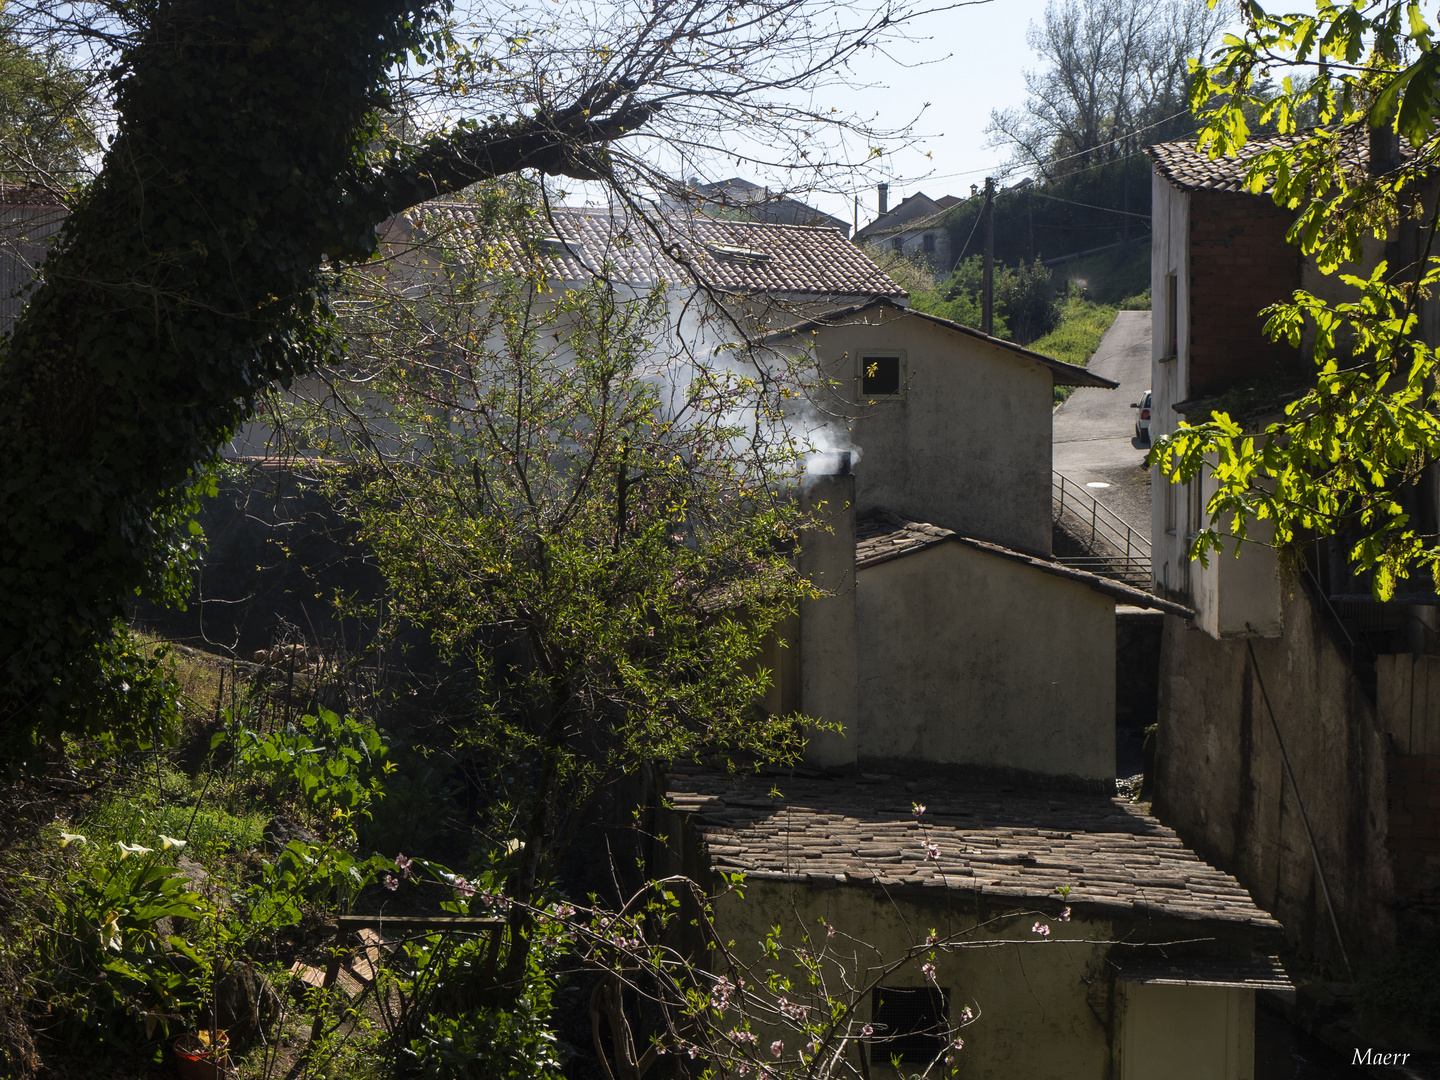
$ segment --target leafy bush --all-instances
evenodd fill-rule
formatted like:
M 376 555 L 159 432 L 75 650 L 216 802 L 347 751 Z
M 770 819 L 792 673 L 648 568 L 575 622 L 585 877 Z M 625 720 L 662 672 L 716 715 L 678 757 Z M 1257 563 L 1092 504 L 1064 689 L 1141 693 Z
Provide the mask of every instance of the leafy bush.
M 137 1040 L 142 1026 L 147 1042 L 158 1031 L 164 1036 L 194 1018 L 204 1001 L 209 961 L 204 945 L 186 939 L 161 920 L 187 920 L 203 925 L 214 918 L 213 907 L 168 866 L 162 864 L 155 849 L 129 844 L 91 844 L 79 834 L 61 833 L 62 843 L 78 846 L 84 854 L 72 870 L 51 884 L 44 899 L 50 909 L 52 932 L 41 941 L 43 980 L 40 991 L 49 1009 L 60 1014 L 68 1024 L 127 1041 Z M 176 847 L 168 836 L 156 842 Z
M 272 803 L 295 796 L 323 818 L 368 816 L 370 803 L 382 794 L 381 774 L 389 771 L 386 760 L 388 748 L 374 726 L 365 721 L 322 709 L 315 715 L 306 714 L 286 724 L 281 730 L 263 735 L 242 725 L 232 725 L 214 737 L 212 748 L 231 741 L 242 771 L 268 781 Z
M 993 336 L 1026 344 L 1052 329 L 1058 318 L 1055 304 L 1049 298 L 1051 276 L 1049 269 L 1038 263 L 1028 266 L 1022 261 L 1018 267 L 996 266 L 994 272 Z M 912 293 L 912 304 L 917 310 L 979 329 L 983 320 L 983 261 L 980 256 L 974 256 L 959 263 L 944 284 L 935 288 Z

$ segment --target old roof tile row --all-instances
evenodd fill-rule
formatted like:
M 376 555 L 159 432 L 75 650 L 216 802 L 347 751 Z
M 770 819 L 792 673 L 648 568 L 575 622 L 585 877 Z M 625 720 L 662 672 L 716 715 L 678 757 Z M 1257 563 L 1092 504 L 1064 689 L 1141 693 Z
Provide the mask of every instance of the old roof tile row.
M 1245 924 L 1269 931 L 1279 926 L 1232 877 L 1206 864 L 1184 846 L 1174 832 L 1130 803 L 1100 795 L 1004 791 L 955 782 L 927 792 L 924 814 L 914 813 L 912 797 L 895 782 L 872 784 L 850 779 L 791 778 L 746 782 L 709 773 L 669 775 L 666 796 L 673 809 L 688 816 L 704 838 L 713 867 L 761 878 L 807 882 L 948 888 L 1013 900 L 1056 900 L 1056 888 L 1069 887 L 1067 902 L 1113 913 L 1120 910 Z

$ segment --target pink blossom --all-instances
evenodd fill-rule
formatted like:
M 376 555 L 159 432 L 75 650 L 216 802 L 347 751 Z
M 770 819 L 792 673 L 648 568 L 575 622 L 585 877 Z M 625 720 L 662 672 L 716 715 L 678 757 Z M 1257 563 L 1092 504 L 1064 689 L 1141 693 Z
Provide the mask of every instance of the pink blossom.
M 927 936 L 925 943 L 928 946 L 932 946 L 936 944 L 938 940 L 937 936 L 933 932 Z
M 399 880 L 391 874 L 384 874 L 382 881 L 383 887 L 392 892 L 398 888 Z
M 869 1037 L 873 1035 L 874 1031 L 873 1025 L 867 1023 L 862 1027 L 861 1032 L 862 1036 Z
M 394 861 L 403 878 L 408 878 L 412 872 L 413 862 L 402 853 L 398 853 Z
M 934 861 L 939 861 L 941 853 L 939 846 L 932 841 L 926 841 L 925 847 L 927 858 Z
M 1032 927 L 1032 932 L 1043 937 L 1048 937 L 1050 934 L 1050 927 L 1043 922 L 1037 921 Z
M 952 1049 L 959 1050 L 964 1048 L 964 1038 L 956 1037 L 952 1044 Z
M 1071 908 L 1067 905 L 1058 917 L 1058 921 L 1067 922 L 1071 920 Z
M 927 809 L 925 805 L 917 803 L 912 803 L 912 809 L 915 817 L 918 819 L 923 816 Z
M 937 975 L 936 966 L 932 963 L 928 962 L 922 965 L 922 971 L 926 978 L 932 982 L 936 981 Z
M 741 1061 L 737 1067 L 737 1071 L 740 1076 L 747 1076 L 749 1069 L 748 1063 Z
M 973 1020 L 974 1016 L 972 1009 L 967 1005 L 962 1011 L 961 1016 L 961 1024 L 968 1024 Z
M 475 889 L 473 885 L 468 882 L 466 878 L 462 876 L 458 876 L 453 885 L 457 894 L 463 897 L 470 897 L 474 895 Z
M 836 936 L 837 930 L 833 924 L 829 924 L 827 927 L 827 938 L 832 938 Z
M 773 1057 L 780 1058 L 784 1051 L 784 1045 L 782 1040 L 777 1039 L 770 1045 L 770 1051 Z

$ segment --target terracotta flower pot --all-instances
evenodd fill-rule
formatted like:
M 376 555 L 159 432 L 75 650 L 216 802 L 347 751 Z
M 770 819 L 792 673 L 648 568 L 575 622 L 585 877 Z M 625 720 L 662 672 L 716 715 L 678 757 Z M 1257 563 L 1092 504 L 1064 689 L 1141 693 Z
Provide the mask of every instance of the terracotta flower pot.
M 219 1032 L 215 1048 L 210 1047 L 210 1033 L 206 1031 L 199 1034 L 186 1034 L 177 1039 L 173 1045 L 177 1073 L 182 1080 L 225 1080 L 232 1075 L 228 1055 L 228 1039 L 224 1031 Z

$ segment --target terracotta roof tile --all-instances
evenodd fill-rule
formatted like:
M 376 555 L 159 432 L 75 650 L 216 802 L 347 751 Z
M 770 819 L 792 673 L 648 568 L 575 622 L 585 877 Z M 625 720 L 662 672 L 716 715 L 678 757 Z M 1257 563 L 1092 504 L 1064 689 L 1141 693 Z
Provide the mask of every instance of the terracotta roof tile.
M 609 265 L 611 274 L 628 284 L 643 286 L 683 277 L 675 257 L 687 261 L 702 282 L 722 292 L 743 295 L 768 294 L 832 299 L 866 297 L 904 298 L 907 293 L 836 229 L 721 220 L 700 216 L 661 219 L 659 238 L 639 220 L 628 221 L 604 211 L 559 207 L 541 229 L 563 243 L 540 246 L 539 255 L 552 260 L 553 269 L 567 280 L 584 280 Z M 448 229 L 472 232 L 478 228 L 473 208 L 461 203 L 429 203 L 411 212 L 407 220 L 431 233 Z M 537 253 L 528 253 L 514 234 L 493 234 L 486 240 L 508 256 L 516 270 L 528 267 Z
M 1147 148 L 1157 172 L 1173 185 L 1181 189 L 1240 192 L 1247 191 L 1246 178 L 1251 158 L 1264 151 L 1292 147 L 1312 134 L 1313 129 L 1291 135 L 1256 137 L 1247 141 L 1239 156 L 1213 159 L 1199 152 L 1193 142 L 1185 141 L 1157 144 Z M 1343 130 L 1339 135 L 1342 160 L 1358 180 L 1365 175 L 1369 160 L 1369 140 L 1367 131 L 1358 125 Z
M 1208 865 L 1183 845 L 1175 833 L 1132 804 L 1100 795 L 1004 792 L 955 783 L 922 795 L 929 805 L 921 822 L 912 813 L 912 796 L 897 783 L 871 784 L 849 779 L 766 779 L 752 783 L 708 773 L 669 774 L 666 799 L 677 811 L 687 816 L 704 839 L 712 865 L 763 879 L 871 882 L 886 886 L 920 884 L 1008 898 L 1055 901 L 1055 888 L 1069 886 L 1068 903 L 1099 915 L 1146 911 L 1183 919 L 1209 919 L 1276 932 L 1280 925 L 1229 875 Z M 931 861 L 924 848 L 927 840 L 939 847 L 940 859 Z M 766 804 L 762 814 L 752 812 L 757 800 Z M 773 784 L 783 793 L 777 798 L 767 794 Z

